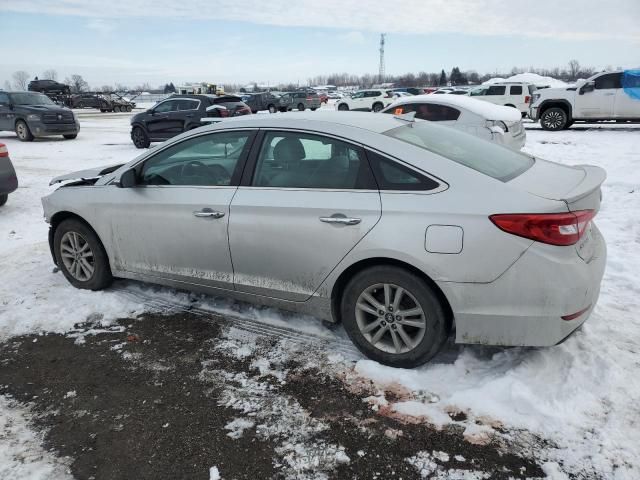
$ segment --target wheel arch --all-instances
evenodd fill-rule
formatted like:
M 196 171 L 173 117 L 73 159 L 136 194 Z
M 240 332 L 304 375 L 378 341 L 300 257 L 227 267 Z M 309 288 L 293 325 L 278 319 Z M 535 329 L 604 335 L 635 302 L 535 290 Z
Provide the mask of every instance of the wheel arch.
M 438 298 L 445 312 L 445 316 L 447 320 L 447 332 L 450 333 L 454 326 L 454 317 L 450 302 L 440 287 L 425 272 L 414 266 L 404 261 L 388 257 L 375 257 L 357 261 L 342 271 L 334 283 L 332 289 L 330 298 L 331 302 L 331 310 L 332 316 L 338 324 L 341 321 L 340 306 L 344 289 L 349 281 L 358 273 L 368 268 L 376 266 L 395 266 L 406 270 L 414 274 L 420 278 L 431 288 Z
M 539 108 L 539 112 L 538 116 L 541 117 L 545 111 L 551 108 L 557 107 L 562 109 L 566 111 L 567 116 L 567 120 L 571 120 L 573 118 L 572 111 L 572 106 L 570 102 L 564 99 L 555 99 L 551 100 L 546 100 L 541 104 Z
M 54 263 L 57 264 L 54 247 L 54 240 L 55 232 L 60 224 L 67 219 L 74 219 L 80 221 L 94 233 L 98 239 L 108 258 L 110 257 L 98 232 L 93 228 L 91 224 L 80 215 L 73 212 L 64 210 L 55 213 L 50 220 L 50 226 L 48 235 L 48 239 L 50 250 Z

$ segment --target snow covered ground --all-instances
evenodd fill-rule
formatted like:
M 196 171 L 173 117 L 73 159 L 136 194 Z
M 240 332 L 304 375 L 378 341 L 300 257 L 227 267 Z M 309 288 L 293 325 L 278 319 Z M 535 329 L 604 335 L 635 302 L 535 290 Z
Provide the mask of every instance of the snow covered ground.
M 604 167 L 609 175 L 603 187 L 603 204 L 596 220 L 608 243 L 608 263 L 598 306 L 584 328 L 559 346 L 545 349 L 465 347 L 452 347 L 429 364 L 416 370 L 391 369 L 357 356 L 335 354 L 332 358 L 350 372 L 347 378 L 355 383 L 360 376 L 373 380 L 383 388 L 393 385 L 405 387 L 408 394 L 388 407 L 401 414 L 422 417 L 434 424 L 453 422 L 447 412 L 458 411 L 466 413 L 465 425 L 471 437 L 493 432 L 494 427 L 514 432 L 529 432 L 550 441 L 550 446 L 535 453 L 547 463 L 545 469 L 550 478 L 566 478 L 564 474 L 582 474 L 584 478 L 640 479 L 640 310 L 640 227 L 637 219 L 640 215 L 640 125 L 578 125 L 564 132 L 545 132 L 529 123 L 526 151 L 540 157 L 567 164 L 589 163 Z M 81 133 L 75 141 L 52 139 L 20 144 L 12 133 L 0 133 L 0 142 L 7 144 L 21 184 L 0 212 L 0 342 L 14 335 L 36 332 L 65 332 L 87 319 L 105 324 L 120 317 L 133 317 L 147 308 L 139 297 L 121 295 L 118 291 L 88 292 L 72 289 L 60 273 L 53 273 L 47 241 L 47 225 L 43 222 L 40 198 L 53 189 L 47 185 L 51 177 L 74 170 L 127 161 L 139 154 L 130 141 L 127 114 L 103 116 L 83 115 Z M 62 472 L 63 464 L 38 448 L 38 434 L 27 430 L 28 411 L 0 398 L 0 474 L 7 464 L 12 478 L 32 478 L 30 471 Z M 255 318 L 274 325 L 286 325 L 299 331 L 322 334 L 317 321 L 303 318 L 285 319 L 275 311 L 259 312 L 212 299 L 204 302 L 212 310 Z M 122 288 L 179 303 L 185 296 L 168 289 L 153 289 L 137 283 Z M 344 338 L 340 332 L 328 335 Z

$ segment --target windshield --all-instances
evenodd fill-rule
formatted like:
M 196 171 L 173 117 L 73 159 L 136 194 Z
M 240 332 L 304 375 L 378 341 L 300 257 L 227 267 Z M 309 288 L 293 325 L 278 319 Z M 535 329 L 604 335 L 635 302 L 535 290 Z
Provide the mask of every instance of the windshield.
M 426 122 L 415 122 L 383 132 L 388 136 L 422 148 L 496 179 L 506 182 L 518 176 L 532 166 L 534 162 L 533 158 L 522 153 L 514 151 L 452 128 L 425 121 Z
M 55 103 L 48 97 L 42 94 L 36 93 L 15 93 L 11 95 L 12 103 L 16 105 L 55 105 Z

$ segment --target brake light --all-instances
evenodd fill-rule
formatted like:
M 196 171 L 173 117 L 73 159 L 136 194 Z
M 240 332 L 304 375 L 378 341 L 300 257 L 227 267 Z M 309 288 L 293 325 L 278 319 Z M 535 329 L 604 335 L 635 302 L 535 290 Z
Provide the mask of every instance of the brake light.
M 0 157 L 8 157 L 9 155 L 8 150 L 5 144 L 0 143 Z
M 314 99 L 311 97 L 307 97 L 306 99 L 307 101 L 311 101 Z
M 589 310 L 591 307 L 591 303 L 590 305 L 583 309 L 579 311 L 572 314 L 561 316 L 562 320 L 569 321 L 573 320 L 579 317 Z
M 508 233 L 550 245 L 567 246 L 577 243 L 584 233 L 596 213 L 592 210 L 581 210 L 576 212 L 544 214 L 496 214 L 489 217 L 492 222 L 499 228 Z
M 530 102 L 531 104 L 531 96 L 527 95 L 526 97 L 525 95 L 525 103 L 529 104 Z

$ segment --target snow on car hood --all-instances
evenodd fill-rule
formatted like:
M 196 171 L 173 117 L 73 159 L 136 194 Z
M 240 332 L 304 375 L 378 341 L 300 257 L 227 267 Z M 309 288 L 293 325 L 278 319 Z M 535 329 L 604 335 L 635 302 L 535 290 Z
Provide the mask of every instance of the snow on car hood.
M 428 94 L 424 95 L 418 95 L 410 97 L 403 97 L 392 105 L 399 105 L 407 103 L 426 103 L 444 105 L 461 108 L 465 109 L 488 120 L 501 121 L 512 123 L 521 121 L 522 117 L 520 111 L 515 108 L 496 105 L 487 101 L 479 100 L 467 96 L 457 95 L 437 95 Z
M 49 185 L 53 185 L 59 183 L 69 180 L 80 180 L 95 179 L 112 172 L 116 170 L 124 164 L 114 164 L 116 165 L 105 166 L 82 170 L 59 176 L 55 177 L 50 181 Z

